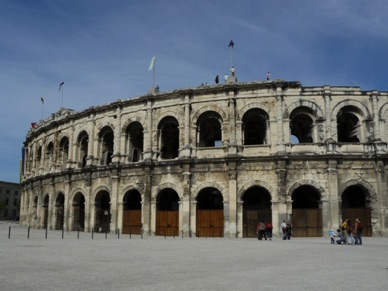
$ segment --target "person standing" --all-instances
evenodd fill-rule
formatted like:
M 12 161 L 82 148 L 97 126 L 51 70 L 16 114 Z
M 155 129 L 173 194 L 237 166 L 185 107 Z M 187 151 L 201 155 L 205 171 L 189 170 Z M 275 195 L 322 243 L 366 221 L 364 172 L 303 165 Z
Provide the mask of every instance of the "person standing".
M 266 235 L 269 240 L 272 240 L 272 233 L 273 227 L 271 222 L 267 222 L 265 227 L 265 231 Z
M 267 238 L 265 230 L 266 230 L 265 225 L 263 222 L 259 222 L 258 228 L 259 230 L 259 234 L 258 239 L 261 240 L 262 240 L 263 236 L 264 237 L 266 241 L 267 239 Z
M 286 240 L 287 236 L 286 229 L 286 223 L 284 219 L 280 226 L 281 229 L 283 234 L 283 238 L 281 239 Z
M 357 217 L 355 220 L 355 245 L 362 245 L 362 234 L 363 226 L 361 222 Z
M 286 227 L 287 239 L 290 240 L 292 235 L 292 224 L 291 220 L 289 220 L 286 225 Z
M 215 84 L 219 84 L 219 75 L 216 75 L 215 80 Z

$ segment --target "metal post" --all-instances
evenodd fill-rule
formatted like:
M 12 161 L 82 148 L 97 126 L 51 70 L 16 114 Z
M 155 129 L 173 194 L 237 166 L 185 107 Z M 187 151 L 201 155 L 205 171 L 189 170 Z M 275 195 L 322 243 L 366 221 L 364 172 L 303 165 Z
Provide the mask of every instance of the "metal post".
M 105 233 L 105 239 L 107 239 L 107 230 Z
M 62 228 L 62 239 L 64 239 L 64 228 Z
M 9 228 L 8 239 L 10 239 L 11 233 L 11 226 L 9 226 Z
M 131 228 L 129 231 L 129 237 L 131 240 Z
M 45 232 L 45 239 L 47 239 L 48 227 L 46 227 Z
M 77 239 L 79 239 L 79 228 L 77 231 Z
M 92 237 L 91 237 L 93 240 L 94 232 L 94 228 L 92 228 Z
M 28 226 L 28 228 L 27 239 L 29 239 L 30 235 L 30 226 Z
M 120 229 L 117 229 L 118 239 L 120 239 Z

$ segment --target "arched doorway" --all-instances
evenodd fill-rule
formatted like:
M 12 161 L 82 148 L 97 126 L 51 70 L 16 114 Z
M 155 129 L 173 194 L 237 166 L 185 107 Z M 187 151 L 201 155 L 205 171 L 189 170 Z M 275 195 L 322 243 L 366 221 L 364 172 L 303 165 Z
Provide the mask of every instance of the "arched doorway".
M 371 213 L 371 208 L 366 205 L 367 190 L 363 187 L 359 185 L 353 185 L 346 188 L 342 195 L 342 218 L 344 221 L 347 217 L 354 225 L 355 218 L 359 218 L 363 226 L 362 236 L 372 236 Z
M 292 212 L 293 236 L 298 237 L 322 237 L 322 212 L 319 208 L 320 200 L 320 193 L 313 187 L 308 185 L 304 185 L 297 188 L 292 194 Z
M 49 201 L 49 196 L 47 193 L 46 195 L 43 202 L 43 228 L 46 229 L 47 229 L 48 225 L 48 217 Z
M 141 220 L 141 194 L 136 190 L 129 190 L 125 195 L 123 199 L 123 225 L 122 234 L 141 234 L 142 225 Z
M 271 222 L 272 224 L 271 198 L 270 193 L 264 188 L 259 186 L 255 186 L 249 188 L 244 194 L 242 198 L 243 202 L 243 237 L 257 237 L 256 231 L 258 222 L 260 221 L 264 223 Z
M 74 196 L 72 207 L 73 205 L 73 214 L 74 212 L 73 219 L 73 223 L 72 230 L 76 231 L 77 230 L 84 231 L 85 215 L 85 199 L 83 194 L 79 192 Z
M 158 194 L 156 208 L 156 228 L 155 235 L 170 236 L 179 236 L 179 197 L 177 193 L 172 189 L 164 189 Z
M 223 202 L 223 198 L 222 193 L 218 190 L 214 188 L 209 187 L 201 190 L 197 196 L 196 226 L 196 235 L 199 237 L 223 237 L 224 233 L 224 219 Z
M 55 230 L 62 230 L 64 225 L 64 204 L 65 198 L 63 194 L 64 193 L 59 193 L 56 200 L 55 207 L 55 219 L 56 217 L 55 224 Z
M 106 191 L 101 191 L 96 195 L 95 202 L 95 225 L 94 230 L 97 232 L 109 232 L 110 230 L 110 222 L 111 218 L 110 207 L 110 197 L 108 192 Z

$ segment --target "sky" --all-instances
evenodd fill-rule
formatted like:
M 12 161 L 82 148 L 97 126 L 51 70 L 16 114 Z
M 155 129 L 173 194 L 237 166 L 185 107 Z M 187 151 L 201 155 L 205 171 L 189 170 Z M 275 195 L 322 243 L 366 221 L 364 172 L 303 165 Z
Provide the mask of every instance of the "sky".
M 102 0 L 0 0 L 0 181 L 19 182 L 19 165 L 23 143 L 32 122 L 38 122 L 63 107 L 81 111 L 95 105 L 101 105 L 118 100 L 142 96 L 153 86 L 153 73 L 149 69 L 151 58 L 155 56 L 155 82 L 162 92 L 172 90 L 198 86 L 204 83 L 213 84 L 216 75 L 222 76 L 229 72 L 232 61 L 239 82 L 247 82 L 265 80 L 267 71 L 271 72 L 271 79 L 282 79 L 286 81 L 299 81 L 304 86 L 359 86 L 363 90 L 388 91 L 388 0 L 296 0 L 292 1 L 282 0 L 150 0 L 146 1 Z M 231 39 L 234 43 L 233 51 L 228 45 Z M 63 90 L 59 91 L 59 84 L 64 81 Z

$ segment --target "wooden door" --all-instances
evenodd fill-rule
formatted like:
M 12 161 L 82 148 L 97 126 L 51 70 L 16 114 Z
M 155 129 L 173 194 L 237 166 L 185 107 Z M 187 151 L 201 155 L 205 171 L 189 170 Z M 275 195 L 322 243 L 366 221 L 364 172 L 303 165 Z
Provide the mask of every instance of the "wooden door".
M 141 220 L 141 210 L 124 210 L 123 221 L 123 226 L 122 233 L 125 234 L 141 234 L 142 225 Z
M 259 221 L 262 221 L 264 223 L 271 222 L 272 224 L 272 212 L 270 209 L 260 210 L 253 210 L 245 209 L 243 212 L 243 237 L 257 237 L 257 231 L 256 233 L 257 226 Z
M 322 237 L 322 213 L 321 209 L 293 209 L 292 216 L 292 225 L 293 223 L 292 235 L 295 237 Z
M 179 211 L 157 211 L 156 214 L 156 228 L 155 235 L 166 236 L 179 236 Z
M 354 222 L 356 218 L 359 218 L 363 226 L 362 236 L 372 236 L 371 214 L 371 209 L 369 208 L 343 208 L 342 211 L 342 216 L 343 220 L 347 218 L 351 221 L 351 222 L 354 227 Z
M 224 210 L 197 210 L 197 221 L 196 228 L 197 226 L 196 235 L 200 237 L 223 237 L 224 233 Z
M 63 229 L 64 219 L 64 207 L 62 206 L 56 208 L 56 224 L 55 229 L 57 230 L 61 230 Z

